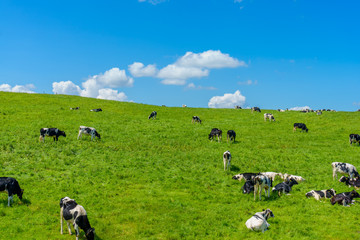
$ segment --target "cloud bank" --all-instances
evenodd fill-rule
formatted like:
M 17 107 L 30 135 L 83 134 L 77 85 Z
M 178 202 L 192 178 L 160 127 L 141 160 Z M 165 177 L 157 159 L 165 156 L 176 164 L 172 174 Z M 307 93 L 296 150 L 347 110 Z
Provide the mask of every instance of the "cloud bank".
M 30 93 L 36 93 L 33 91 L 32 90 L 36 88 L 35 87 L 33 84 L 21 85 L 15 85 L 14 87 L 10 87 L 12 86 L 8 84 L 1 84 L 0 87 L 0 91 L 9 92 L 13 92 Z
M 241 94 L 239 90 L 238 90 L 233 94 L 229 93 L 225 94 L 222 96 L 215 96 L 210 99 L 208 103 L 208 107 L 211 108 L 234 108 L 234 106 L 240 106 L 242 107 L 245 103 L 246 97 L 242 95 Z
M 305 106 L 301 107 L 294 107 L 289 109 L 289 110 L 294 111 L 300 111 L 308 109 L 310 110 L 312 109 L 308 106 Z

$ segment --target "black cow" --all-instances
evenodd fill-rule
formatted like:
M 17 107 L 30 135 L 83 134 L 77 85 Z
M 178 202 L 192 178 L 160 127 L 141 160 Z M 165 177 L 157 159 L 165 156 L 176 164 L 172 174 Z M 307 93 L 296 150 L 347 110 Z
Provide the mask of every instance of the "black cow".
M 13 202 L 13 195 L 16 194 L 19 198 L 21 201 L 24 190 L 20 188 L 18 181 L 16 179 L 9 177 L 0 177 L 0 192 L 7 192 L 8 194 L 8 204 L 9 208 L 11 206 L 11 202 Z
M 254 191 L 254 186 L 255 184 L 253 180 L 247 180 L 243 186 L 242 187 L 243 194 L 248 194 Z
M 294 123 L 294 127 L 293 131 L 296 131 L 297 127 L 298 128 L 302 129 L 302 133 L 304 131 L 308 132 L 308 129 L 304 123 Z
M 103 110 L 100 108 L 96 109 L 92 109 L 89 111 L 95 112 L 99 112 Z
M 202 121 L 201 120 L 198 116 L 193 116 L 192 119 L 192 123 L 197 122 L 199 122 L 201 124 Z
M 289 181 L 285 181 L 276 185 L 272 190 L 273 191 L 277 191 L 279 196 L 281 192 L 289 194 L 288 193 L 293 189 L 291 189 L 293 185 L 298 184 L 298 182 L 294 179 L 292 178 L 291 177 Z
M 58 141 L 58 137 L 61 136 L 67 137 L 64 131 L 61 131 L 57 128 L 41 128 L 40 130 L 40 134 L 39 141 L 43 141 L 44 143 L 44 138 L 45 136 L 49 137 L 53 137 L 54 141 Z
M 211 138 L 211 142 L 214 138 L 215 137 L 217 137 L 219 142 L 220 140 L 221 142 L 222 134 L 222 130 L 215 128 L 213 128 L 210 133 L 208 139 L 210 140 Z
M 60 210 L 61 226 L 61 234 L 63 234 L 63 219 L 65 219 L 66 220 L 69 233 L 71 236 L 71 232 L 70 223 L 72 223 L 76 233 L 76 240 L 78 240 L 79 232 L 79 227 L 84 230 L 86 238 L 89 240 L 93 240 L 94 239 L 95 229 L 91 227 L 85 210 L 82 206 L 77 204 L 75 200 L 71 199 L 68 197 L 63 197 L 65 198 L 61 198 L 60 203 L 61 212 Z
M 261 112 L 260 108 L 258 107 L 253 107 L 251 108 L 252 112 L 257 111 L 257 112 Z
M 349 141 L 352 146 L 353 141 L 355 143 L 358 143 L 360 146 L 360 135 L 358 134 L 350 134 L 349 137 Z
M 151 113 L 148 118 L 148 119 L 153 118 L 151 119 L 156 119 L 157 113 L 158 112 L 155 111 L 151 112 Z
M 230 139 L 230 141 L 233 140 L 233 142 L 235 142 L 236 134 L 234 130 L 228 130 L 227 133 L 227 141 L 228 143 Z
M 332 205 L 336 204 L 337 203 L 341 205 L 347 206 L 350 203 L 352 203 L 354 198 L 360 198 L 360 194 L 354 190 L 350 192 L 346 192 L 338 194 L 337 194 L 333 197 L 332 197 L 330 201 Z

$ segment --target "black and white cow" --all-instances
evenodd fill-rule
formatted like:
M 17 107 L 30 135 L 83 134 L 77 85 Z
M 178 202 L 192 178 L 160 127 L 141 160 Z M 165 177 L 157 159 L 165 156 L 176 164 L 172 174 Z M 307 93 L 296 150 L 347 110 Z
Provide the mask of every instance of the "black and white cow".
M 241 107 L 237 105 L 236 104 L 235 109 L 242 109 L 242 107 Z
M 336 195 L 336 191 L 333 189 L 329 189 L 325 190 L 312 190 L 305 194 L 307 198 L 313 197 L 317 200 L 324 199 L 330 199 L 334 196 Z
M 228 151 L 227 151 L 223 153 L 223 158 L 224 168 L 224 172 L 227 168 L 228 169 L 230 170 L 231 166 L 231 159 L 232 157 L 230 152 Z
M 341 178 L 340 176 L 339 182 L 343 182 L 350 187 L 352 186 L 357 190 L 359 190 L 360 188 L 360 179 L 359 177 L 355 178 L 351 178 L 343 176 Z
M 273 121 L 275 121 L 275 119 L 273 115 L 274 114 L 269 113 L 265 113 L 264 116 L 264 121 L 267 121 L 268 118 L 270 122 Z
M 244 185 L 243 185 L 241 189 L 243 190 L 243 194 L 248 194 L 252 192 L 253 190 L 254 192 L 254 186 L 255 184 L 253 180 L 247 180 Z
M 259 107 L 252 107 L 251 110 L 252 112 L 256 111 L 260 113 L 261 111 Z
M 236 134 L 237 133 L 233 130 L 228 130 L 227 133 L 227 142 L 229 142 L 229 140 L 235 142 Z
M 201 124 L 202 121 L 201 120 L 198 116 L 193 116 L 192 119 L 192 123 L 197 122 Z
M 153 118 L 151 119 L 156 119 L 157 113 L 158 112 L 155 111 L 151 112 L 151 113 L 148 118 L 148 119 Z
M 95 112 L 99 112 L 103 110 L 100 108 L 96 109 L 92 109 L 89 111 Z
M 299 128 L 303 130 L 301 132 L 305 131 L 308 132 L 308 129 L 304 123 L 294 123 L 293 127 L 294 125 L 293 131 L 296 131 L 297 128 Z
M 65 197 L 60 199 L 60 205 L 61 211 L 60 209 L 61 227 L 61 234 L 63 234 L 63 221 L 65 218 L 70 236 L 72 234 L 71 231 L 70 223 L 74 225 L 73 226 L 75 230 L 76 236 L 76 240 L 78 240 L 79 234 L 79 227 L 83 230 L 84 230 L 86 238 L 89 240 L 93 240 L 94 239 L 95 229 L 91 227 L 85 210 L 82 206 L 77 204 L 74 199 L 70 199 L 69 197 Z
M 319 111 L 315 114 L 319 115 L 322 115 L 322 111 Z
M 58 141 L 58 137 L 61 136 L 67 137 L 64 131 L 61 131 L 57 128 L 41 128 L 40 130 L 40 134 L 39 141 L 44 141 L 45 136 L 49 137 L 53 137 L 54 141 Z
M 360 198 L 360 194 L 354 190 L 350 192 L 346 192 L 337 194 L 333 197 L 332 197 L 330 201 L 332 205 L 333 205 L 337 203 L 344 206 L 349 206 L 347 205 L 354 202 L 353 199 L 356 198 Z
M 290 180 L 288 179 L 293 178 L 295 180 L 299 183 L 300 182 L 302 182 L 306 181 L 303 177 L 295 175 L 285 173 L 285 174 L 282 175 L 282 179 L 285 181 L 286 180 Z
M 18 181 L 16 179 L 9 177 L 0 177 L 0 192 L 6 192 L 8 195 L 8 204 L 9 208 L 11 206 L 11 202 L 13 202 L 13 195 L 16 194 L 19 198 L 21 201 L 24 190 L 20 188 Z
M 259 173 L 268 177 L 273 181 L 271 182 L 274 182 L 276 177 L 278 176 L 278 177 L 282 178 L 283 174 L 282 176 L 282 173 L 270 172 L 261 172 Z
M 292 186 L 296 184 L 298 184 L 296 180 L 292 178 L 289 179 L 291 180 L 285 181 L 276 185 L 272 190 L 273 192 L 277 191 L 279 196 L 280 196 L 281 192 L 285 194 L 290 194 L 288 193 L 292 190 Z
M 261 195 L 263 188 L 265 192 L 265 196 L 267 195 L 268 199 L 270 196 L 270 191 L 272 183 L 271 179 L 266 176 L 262 175 L 258 175 L 254 177 L 254 184 L 255 182 L 254 191 L 254 200 L 256 200 L 256 195 L 259 194 L 259 198 L 261 201 Z
M 83 133 L 85 135 L 90 135 L 91 137 L 91 142 L 95 137 L 99 137 L 97 138 L 101 139 L 100 135 L 95 128 L 91 127 L 81 126 L 79 127 L 79 131 L 77 139 L 82 138 Z
M 80 107 L 76 107 L 74 108 L 70 108 L 70 110 L 79 110 Z
M 334 180 L 336 176 L 337 179 L 337 173 L 345 174 L 349 175 L 350 178 L 356 177 L 360 176 L 359 175 L 356 169 L 353 165 L 346 163 L 338 162 L 334 162 L 330 165 L 332 165 L 333 171 L 333 180 Z
M 349 137 L 349 141 L 352 146 L 352 143 L 358 143 L 360 146 L 360 135 L 358 134 L 350 134 Z
M 267 230 L 270 225 L 267 221 L 269 217 L 274 217 L 274 215 L 270 209 L 266 209 L 268 210 L 263 209 L 263 212 L 258 212 L 249 219 L 247 220 L 245 224 L 247 228 L 253 231 L 261 231 L 263 232 Z
M 212 141 L 215 138 L 213 137 L 217 137 L 219 142 L 220 140 L 221 142 L 222 136 L 222 130 L 215 128 L 213 128 L 210 133 L 208 139 Z
M 255 176 L 257 176 L 261 173 L 242 173 L 240 174 L 234 175 L 232 178 L 232 179 L 240 181 L 243 179 L 246 181 L 253 180 Z

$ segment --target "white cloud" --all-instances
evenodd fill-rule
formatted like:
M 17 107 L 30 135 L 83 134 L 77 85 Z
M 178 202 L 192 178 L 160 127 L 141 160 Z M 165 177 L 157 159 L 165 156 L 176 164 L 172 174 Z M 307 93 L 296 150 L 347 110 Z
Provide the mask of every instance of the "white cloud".
M 255 81 L 251 80 L 249 80 L 242 82 L 238 82 L 239 85 L 257 85 L 258 81 L 256 79 Z
M 104 89 L 101 89 L 97 92 L 100 94 L 96 97 L 99 99 L 115 100 L 118 101 L 127 101 L 127 97 L 124 92 L 120 92 L 120 93 L 116 90 L 108 88 Z
M 184 85 L 186 84 L 186 80 L 190 78 L 198 78 L 208 76 L 210 70 L 193 67 L 187 67 L 179 66 L 174 64 L 170 64 L 159 71 L 158 76 L 156 77 L 166 79 L 162 81 L 163 84 Z
M 69 81 L 62 81 L 60 82 L 53 82 L 52 86 L 53 88 L 53 92 L 57 94 L 78 95 L 82 92 L 81 91 L 80 87 L 74 84 L 73 82 Z
M 232 108 L 237 105 L 239 106 L 243 106 L 245 103 L 246 98 L 242 95 L 241 94 L 239 90 L 238 90 L 233 94 L 228 93 L 221 96 L 215 96 L 210 99 L 208 103 L 208 107 L 213 108 Z
M 138 0 L 138 2 L 147 2 L 153 4 L 151 5 L 156 5 L 160 3 L 166 2 L 168 0 Z
M 186 87 L 187 89 L 198 90 L 216 90 L 216 88 L 214 87 L 206 87 L 198 85 L 197 87 L 194 83 L 189 83 Z
M 308 109 L 310 110 L 312 109 L 308 106 L 305 106 L 301 107 L 294 107 L 289 109 L 289 110 L 296 111 L 300 111 Z
M 93 79 L 100 84 L 113 88 L 120 87 L 132 87 L 133 85 L 134 80 L 126 75 L 125 70 L 121 70 L 118 68 L 113 68 L 103 73 L 105 74 L 94 75 L 89 79 Z
M 137 77 L 155 76 L 156 75 L 158 71 L 156 67 L 156 65 L 152 65 L 150 64 L 145 67 L 143 63 L 139 62 L 134 62 L 134 63 L 128 66 L 129 72 L 130 72 L 132 76 Z
M 11 92 L 31 93 L 35 93 L 35 92 L 31 90 L 36 88 L 35 87 L 33 84 L 21 85 L 16 85 L 13 87 L 12 87 L 8 84 L 1 84 L 0 87 L 0 91 Z

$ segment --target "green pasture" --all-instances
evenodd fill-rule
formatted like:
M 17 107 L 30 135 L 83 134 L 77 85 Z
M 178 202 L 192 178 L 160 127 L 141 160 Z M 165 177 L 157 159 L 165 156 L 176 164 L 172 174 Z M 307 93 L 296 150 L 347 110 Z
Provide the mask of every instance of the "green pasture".
M 249 110 L 229 109 L 180 108 L 155 106 L 62 95 L 26 94 L 0 92 L 0 176 L 15 177 L 25 191 L 21 202 L 16 195 L 12 207 L 7 207 L 7 194 L 0 194 L 0 239 L 75 239 L 75 235 L 60 234 L 59 199 L 66 196 L 74 199 L 86 209 L 91 224 L 95 229 L 97 239 L 319 239 L 360 239 L 360 203 L 345 207 L 305 198 L 305 192 L 333 188 L 339 193 L 352 190 L 338 181 L 333 181 L 331 163 L 335 161 L 351 163 L 360 169 L 360 146 L 350 146 L 348 138 L 350 133 L 360 133 L 360 112 L 325 112 L 318 117 L 315 113 L 281 112 L 263 109 L 261 113 L 253 113 Z M 261 201 L 253 199 L 253 194 L 243 195 L 240 190 L 242 183 L 232 179 L 233 175 L 243 172 L 272 171 L 300 175 L 307 181 L 294 186 L 291 195 L 279 197 L 273 193 L 268 200 L 264 195 Z M 246 220 L 264 208 L 270 208 L 276 217 L 269 220 L 270 228 L 263 234 L 250 231 L 245 226 Z M 66 138 L 60 137 L 57 143 L 46 137 L 44 143 L 39 143 L 39 130 L 44 127 L 56 127 L 66 132 Z M 101 135 L 101 140 L 92 141 L 85 135 L 82 140 L 77 140 L 78 129 L 80 125 L 95 127 Z M 222 142 L 208 141 L 208 134 L 215 126 L 224 132 Z M 228 149 L 232 155 L 231 171 L 224 172 L 222 155 Z M 292 125 L 296 122 L 304 122 L 309 129 L 309 133 L 293 132 Z M 226 132 L 231 129 L 237 131 L 236 143 L 226 143 Z M 262 115 L 266 112 L 274 114 L 276 122 L 264 122 Z M 191 124 L 191 119 L 195 114 L 203 120 L 202 124 Z M 157 120 L 148 120 L 148 116 L 153 110 L 158 112 Z M 94 108 L 102 108 L 103 112 L 89 112 Z M 68 108 L 80 106 L 80 110 L 72 111 Z M 83 230 L 80 239 L 85 239 Z

